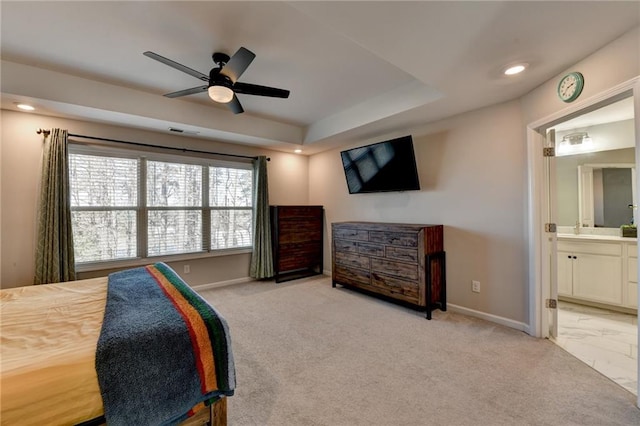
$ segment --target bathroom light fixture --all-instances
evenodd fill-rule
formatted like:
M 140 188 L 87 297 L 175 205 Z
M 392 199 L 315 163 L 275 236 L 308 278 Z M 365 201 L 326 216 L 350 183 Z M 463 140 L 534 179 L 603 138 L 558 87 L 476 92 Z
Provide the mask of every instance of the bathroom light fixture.
M 295 148 L 294 153 L 300 153 L 303 151 L 300 149 L 296 149 Z
M 513 75 L 518 74 L 525 70 L 529 64 L 525 63 L 520 63 L 510 66 L 504 70 L 504 74 L 507 75 Z
M 36 109 L 32 106 L 27 104 L 22 103 L 18 103 L 16 104 L 17 108 L 18 108 L 25 111 L 32 111 Z
M 208 91 L 210 98 L 216 102 L 223 103 L 227 103 L 231 101 L 234 97 L 234 93 L 232 89 L 223 85 L 219 85 L 215 85 L 209 86 Z
M 561 143 L 567 143 L 570 145 L 588 144 L 592 143 L 592 139 L 587 132 L 574 132 L 563 136 Z

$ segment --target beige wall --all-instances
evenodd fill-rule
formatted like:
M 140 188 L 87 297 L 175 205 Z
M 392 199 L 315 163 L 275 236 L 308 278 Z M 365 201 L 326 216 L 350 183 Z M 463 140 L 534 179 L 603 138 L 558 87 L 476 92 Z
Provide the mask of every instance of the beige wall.
M 413 136 L 421 190 L 408 192 L 349 195 L 338 149 L 312 156 L 310 164 L 310 202 L 325 205 L 328 230 L 332 222 L 351 220 L 390 222 L 444 224 L 445 249 L 447 253 L 447 294 L 450 303 L 520 321 L 526 318 L 526 292 L 524 272 L 526 268 L 525 213 L 526 189 L 525 184 L 526 168 L 525 145 L 522 140 L 522 120 L 518 101 L 513 101 L 441 121 L 425 127 Z M 471 280 L 480 280 L 482 287 L 482 293 L 471 293 Z M 324 263 L 331 266 L 329 244 L 328 239 Z
M 34 274 L 37 202 L 43 140 L 41 135 L 35 134 L 38 128 L 50 129 L 56 127 L 68 129 L 72 133 L 155 144 L 246 155 L 268 155 L 271 159 L 268 166 L 270 185 L 270 203 L 275 204 L 306 204 L 308 200 L 308 157 L 260 149 L 252 147 L 225 144 L 178 136 L 73 120 L 69 120 L 29 113 L 1 110 L 2 126 L 0 148 L 1 170 L 0 175 L 2 204 L 0 212 L 0 221 L 1 272 L 0 287 L 5 288 L 31 284 Z M 189 263 L 192 272 L 188 275 L 183 275 L 186 281 L 193 285 L 243 279 L 248 276 L 249 254 L 234 255 L 169 263 L 182 275 L 184 263 Z M 81 278 L 104 275 L 106 270 L 80 274 Z

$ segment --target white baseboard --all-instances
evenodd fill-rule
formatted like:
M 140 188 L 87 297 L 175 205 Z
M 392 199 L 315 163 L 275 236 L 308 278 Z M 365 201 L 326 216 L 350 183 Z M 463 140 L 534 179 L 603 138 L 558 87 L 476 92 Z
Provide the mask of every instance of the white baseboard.
M 236 279 L 217 282 L 197 285 L 192 286 L 193 289 L 197 291 L 205 290 L 215 288 L 243 283 L 253 281 L 253 279 L 249 277 L 245 277 L 241 278 Z
M 447 304 L 447 310 L 482 319 L 502 325 L 530 334 L 530 329 L 529 325 L 518 321 L 495 315 L 448 303 Z

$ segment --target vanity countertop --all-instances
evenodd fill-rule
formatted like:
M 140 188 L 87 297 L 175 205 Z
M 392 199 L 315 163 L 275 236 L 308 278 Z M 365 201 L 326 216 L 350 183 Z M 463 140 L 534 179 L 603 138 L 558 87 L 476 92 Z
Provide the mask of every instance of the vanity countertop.
M 625 237 L 610 235 L 581 234 L 576 234 L 558 233 L 557 236 L 558 239 L 569 240 L 578 240 L 601 241 L 609 241 L 632 242 L 637 242 L 637 238 L 629 237 Z

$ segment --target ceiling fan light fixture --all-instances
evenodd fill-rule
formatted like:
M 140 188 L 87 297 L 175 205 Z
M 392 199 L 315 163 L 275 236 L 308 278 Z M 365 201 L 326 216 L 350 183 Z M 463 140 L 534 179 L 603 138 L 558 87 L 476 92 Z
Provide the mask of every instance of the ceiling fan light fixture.
M 224 103 L 233 114 L 239 114 L 245 111 L 235 93 L 247 95 L 281 98 L 289 98 L 289 90 L 240 82 L 237 81 L 254 59 L 256 54 L 241 46 L 232 57 L 216 51 L 212 56 L 213 61 L 219 66 L 210 70 L 208 76 L 184 65 L 150 51 L 144 51 L 143 55 L 196 78 L 201 81 L 207 83 L 199 86 L 164 94 L 168 98 L 174 98 L 201 93 L 206 90 L 211 100 L 217 103 Z
M 232 89 L 228 87 L 221 85 L 213 85 L 208 87 L 208 92 L 209 96 L 213 101 L 221 103 L 227 103 L 231 101 L 234 97 L 234 93 Z

